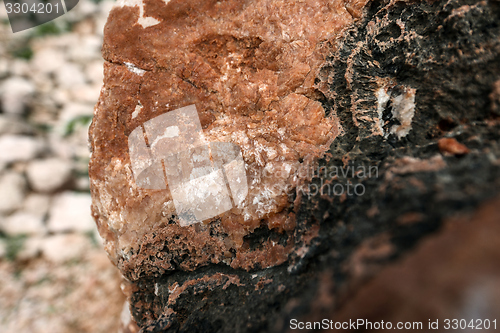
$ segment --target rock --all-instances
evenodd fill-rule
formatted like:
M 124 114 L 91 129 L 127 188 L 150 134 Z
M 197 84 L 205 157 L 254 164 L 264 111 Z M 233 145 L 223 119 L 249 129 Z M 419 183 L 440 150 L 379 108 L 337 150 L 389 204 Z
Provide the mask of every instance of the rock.
M 91 199 L 89 194 L 84 193 L 68 192 L 64 192 L 55 196 L 52 202 L 49 214 L 47 225 L 50 232 L 60 232 L 71 231 L 86 232 L 94 230 L 95 228 L 90 212 Z
M 99 85 L 101 87 L 103 83 L 103 61 L 101 60 L 94 60 L 94 61 L 86 65 L 85 73 L 86 73 L 88 80 Z
M 90 183 L 88 177 L 77 177 L 79 178 L 75 179 L 75 189 L 77 189 L 79 191 L 89 191 L 90 187 Z
M 10 69 L 11 75 L 15 78 L 30 78 L 31 72 L 31 67 L 29 62 L 23 59 L 14 59 L 11 64 L 11 68 Z M 32 84 L 34 83 L 30 81 L 31 85 Z
M 18 161 L 27 161 L 36 157 L 43 147 L 42 142 L 38 139 L 32 137 L 17 135 L 4 135 L 0 137 L 0 150 L 2 153 L 0 156 L 0 162 L 6 163 L 10 163 Z
M 67 125 L 71 121 L 79 117 L 86 116 L 93 116 L 93 109 L 91 105 L 80 103 L 68 103 L 62 110 L 60 114 L 59 119 L 61 126 Z
M 496 84 L 500 70 L 500 2 L 465 1 L 403 2 L 384 1 L 308 2 L 263 1 L 243 2 L 171 2 L 119 2 L 110 13 L 104 36 L 105 79 L 90 131 L 92 154 L 89 170 L 94 216 L 111 260 L 128 280 L 125 289 L 133 319 L 141 331 L 162 332 L 214 331 L 221 332 L 289 332 L 291 317 L 317 321 L 343 313 L 342 307 L 380 273 L 385 278 L 376 285 L 395 291 L 388 298 L 375 288 L 346 311 L 345 320 L 353 318 L 349 309 L 361 311 L 365 305 L 376 313 L 387 313 L 383 307 L 370 306 L 381 299 L 398 313 L 406 299 L 409 319 L 432 306 L 428 295 L 446 285 L 446 270 L 436 268 L 436 274 L 429 280 L 421 268 L 440 256 L 435 251 L 412 262 L 422 273 L 411 284 L 428 290 L 420 300 L 419 289 L 404 287 L 416 271 L 405 269 L 409 277 L 394 284 L 396 274 L 381 271 L 412 254 L 425 239 L 440 230 L 451 216 L 463 216 L 478 210 L 488 199 L 500 196 L 500 123 L 496 114 Z M 471 269 L 474 284 L 484 278 L 489 286 L 483 290 L 473 287 L 462 314 L 472 309 L 481 295 L 494 293 L 498 274 L 494 232 L 483 246 L 475 241 L 485 236 L 478 232 L 472 249 L 455 244 L 462 255 L 444 254 L 457 259 L 446 265 L 461 274 L 474 267 L 475 253 L 489 253 L 477 277 Z M 218 155 L 210 147 L 215 142 L 238 145 L 246 171 L 248 190 L 242 204 L 238 195 L 225 195 L 245 183 L 244 177 L 235 177 L 238 162 L 222 170 L 221 156 L 232 162 L 230 148 Z M 225 206 L 232 209 L 198 223 L 196 214 Z M 204 195 L 221 199 L 206 209 Z M 200 119 L 178 110 L 195 108 Z M 452 308 L 459 301 L 444 300 L 443 305 Z M 220 172 L 226 177 L 202 178 Z
M 81 20 L 81 17 L 96 16 L 94 15 L 98 14 L 99 8 L 97 4 L 93 2 L 89 1 L 85 1 L 80 4 L 76 7 L 75 8 L 75 12 L 76 20 Z
M 20 135 L 18 134 L 26 135 L 30 135 L 34 134 L 34 130 L 30 125 L 25 122 L 21 120 L 16 116 L 10 115 L 0 115 L 0 133 L 5 135 L 6 134 Z
M 23 206 L 23 211 L 30 214 L 43 218 L 45 217 L 49 209 L 50 203 L 50 196 L 43 194 L 31 193 L 25 198 Z
M 60 88 L 65 89 L 70 89 L 85 83 L 85 77 L 80 67 L 73 63 L 67 63 L 58 67 L 55 72 L 57 82 Z
M 54 132 L 49 134 L 48 139 L 48 144 L 50 147 L 52 153 L 59 158 L 66 160 L 72 160 L 75 156 L 75 148 L 73 143 L 68 140 L 63 140 L 64 136 L 62 132 L 65 131 L 61 125 L 60 133 Z
M 26 172 L 30 186 L 37 192 L 52 192 L 60 188 L 67 183 L 71 176 L 72 166 L 70 162 L 66 160 L 55 158 L 48 158 L 50 159 L 39 160 L 35 160 L 29 163 Z
M 65 65 L 66 62 L 63 51 L 56 48 L 45 47 L 41 49 L 35 49 L 33 58 L 31 63 L 33 70 L 44 75 L 49 79 L 47 75 L 54 72 Z
M 71 98 L 71 92 L 68 88 L 68 90 L 60 89 L 56 89 L 51 97 L 51 98 L 56 104 L 63 105 L 73 102 Z
M 7 234 L 12 236 L 25 234 L 26 235 L 34 235 L 43 236 L 46 231 L 43 221 L 43 217 L 24 212 L 17 212 L 12 215 L 4 219 L 4 221 L 0 223 L 0 228 Z
M 90 243 L 88 239 L 85 235 L 77 234 L 62 234 L 47 237 L 43 239 L 40 248 L 43 254 L 44 258 L 58 264 L 71 260 L 81 259 L 89 248 Z
M 15 259 L 18 261 L 26 261 L 31 260 L 39 256 L 41 252 L 41 247 L 45 238 L 39 237 L 29 237 L 25 239 L 24 238 L 21 249 L 19 251 L 16 255 Z
M 136 323 L 134 322 L 130 312 L 130 306 L 128 302 L 125 302 L 123 306 L 122 311 L 120 317 L 121 324 L 120 331 L 122 333 L 135 333 L 139 332 L 140 329 L 138 328 Z
M 257 1 L 250 6 L 237 2 L 205 4 L 193 2 L 185 6 L 176 1 L 143 5 L 122 1 L 112 10 L 105 30 L 103 54 L 106 61 L 104 85 L 91 128 L 92 158 L 90 164 L 91 189 L 94 207 L 102 233 L 107 239 L 111 257 L 117 262 L 150 242 L 162 247 L 167 242 L 173 261 L 164 260 L 162 270 L 174 270 L 177 253 L 185 253 L 184 244 L 190 242 L 189 258 L 183 264 L 184 269 L 225 262 L 234 268 L 269 267 L 283 263 L 292 249 L 291 245 L 265 241 L 259 249 L 247 246 L 244 239 L 262 226 L 276 229 L 288 237 L 293 234 L 295 215 L 291 208 L 293 200 L 286 190 L 293 187 L 295 173 L 304 160 L 311 163 L 326 152 L 339 132 L 338 119 L 318 102 L 314 86 L 314 77 L 320 66 L 324 50 L 321 45 L 354 21 L 360 14 L 359 10 L 348 11 L 342 3 L 328 4 L 324 2 L 277 2 Z M 128 135 L 147 121 L 153 126 L 154 118 L 193 104 L 198 111 L 197 136 L 209 142 L 227 142 L 241 148 L 243 160 L 248 171 L 248 179 L 237 178 L 248 185 L 248 195 L 237 207 L 201 226 L 199 241 L 193 239 L 198 232 L 168 221 L 176 214 L 169 191 L 144 191 L 134 182 L 128 151 Z M 157 268 L 132 267 L 143 260 L 132 258 L 130 262 L 131 276 L 143 275 L 143 271 Z M 179 243 L 163 239 L 160 232 L 185 241 Z M 272 13 L 280 13 L 280 23 L 271 20 Z M 154 17 L 145 14 L 152 11 L 164 13 Z M 128 31 L 123 37 L 116 38 L 118 31 Z M 196 24 L 188 29 L 185 19 Z M 191 6 L 200 7 L 189 15 Z M 148 33 L 149 26 L 154 26 L 154 33 Z M 213 188 L 224 190 L 213 181 Z M 231 206 L 228 198 L 225 207 Z
M 35 91 L 34 85 L 29 81 L 20 77 L 15 76 L 4 81 L 0 88 L 2 105 L 2 109 L 4 113 L 10 114 L 21 115 L 25 113 L 27 105 L 30 101 L 30 99 Z
M 83 85 L 70 90 L 70 95 L 73 100 L 82 103 L 86 103 L 90 104 L 95 102 L 98 98 L 100 93 L 102 82 L 94 85 Z
M 88 62 L 94 60 L 99 56 L 102 45 L 102 41 L 99 37 L 92 35 L 86 35 L 79 37 L 78 43 L 74 44 L 74 46 L 69 49 L 69 53 L 68 55 L 71 60 L 75 62 L 87 63 Z
M 22 206 L 25 195 L 26 186 L 26 182 L 23 176 L 14 172 L 10 172 L 5 174 L 0 177 L 0 213 L 8 213 L 14 211 Z
M 104 30 L 105 25 L 107 21 L 107 17 L 109 13 L 112 9 L 114 7 L 115 3 L 111 1 L 107 1 L 100 4 L 102 5 L 101 9 L 102 7 L 101 15 L 99 15 L 96 19 L 95 26 L 95 30 L 100 37 L 102 38 Z

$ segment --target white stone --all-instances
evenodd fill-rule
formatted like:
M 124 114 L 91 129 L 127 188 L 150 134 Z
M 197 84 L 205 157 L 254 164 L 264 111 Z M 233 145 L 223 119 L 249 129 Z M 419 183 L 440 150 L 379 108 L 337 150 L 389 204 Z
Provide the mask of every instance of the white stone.
M 78 177 L 75 181 L 75 188 L 80 191 L 89 191 L 90 187 L 90 181 L 87 175 L 84 177 Z
M 93 116 L 93 105 L 89 104 L 77 103 L 70 103 L 65 106 L 62 110 L 59 119 L 61 124 L 66 124 L 71 121 L 79 117 L 84 116 Z
M 64 140 L 62 134 L 53 132 L 49 134 L 48 141 L 50 148 L 52 153 L 61 158 L 66 159 L 70 159 L 74 157 L 74 152 L 73 145 L 66 140 Z
M 102 60 L 96 60 L 86 65 L 86 67 L 85 72 L 87 76 L 88 80 L 100 86 L 102 86 L 104 77 L 103 69 L 103 65 L 104 65 Z
M 26 184 L 24 177 L 17 173 L 13 172 L 10 172 L 3 175 L 0 179 L 0 213 L 8 213 L 13 211 L 21 207 L 25 196 L 25 192 Z
M 24 261 L 32 259 L 36 257 L 40 254 L 41 250 L 41 247 L 43 239 L 39 237 L 29 237 L 24 240 L 22 247 L 22 249 L 18 252 L 16 256 L 16 260 Z
M 89 1 L 80 1 L 77 6 L 73 9 L 75 12 L 75 14 L 78 14 L 77 18 L 79 21 L 83 17 L 94 14 L 99 11 L 99 4 L 98 6 L 95 2 Z
M 69 95 L 72 100 L 82 103 L 92 104 L 92 105 L 96 103 L 99 97 L 101 89 L 102 83 L 100 84 L 94 84 L 92 85 L 88 84 L 77 86 L 73 88 L 68 90 Z
M 57 91 L 56 88 L 56 83 L 54 79 L 50 76 L 46 74 L 36 71 L 30 68 L 32 71 L 30 74 L 30 80 L 36 87 L 37 98 L 36 102 L 37 106 L 44 100 L 48 99 L 52 99 L 53 93 Z
M 69 59 L 72 61 L 84 63 L 97 59 L 100 59 L 101 55 L 102 39 L 99 37 L 91 35 L 87 35 L 78 38 L 78 42 L 73 44 L 71 48 L 70 47 L 68 51 Z
M 43 218 L 48 212 L 50 204 L 50 197 L 44 194 L 30 193 L 26 198 L 23 205 L 23 211 L 30 214 Z
M 31 67 L 29 62 L 25 60 L 17 59 L 16 59 L 11 62 L 10 73 L 15 77 L 29 77 L 31 74 Z
M 24 120 L 16 115 L 12 115 L 2 114 L 0 117 L 0 133 L 4 134 L 32 134 L 34 131 L 32 127 Z
M 78 259 L 84 256 L 86 251 L 89 249 L 90 245 L 89 239 L 85 235 L 77 234 L 61 234 L 48 237 L 44 239 L 41 245 L 41 250 L 45 258 L 56 263 L 62 263 L 69 260 Z
M 65 105 L 72 102 L 70 95 L 71 95 L 71 90 L 69 89 L 62 89 L 54 88 L 54 90 L 52 94 L 51 95 L 51 99 L 56 103 L 61 105 Z
M 13 77 L 4 81 L 0 89 L 1 93 L 2 109 L 4 113 L 11 114 L 15 114 L 20 115 L 24 113 L 29 102 L 31 97 L 35 91 L 35 88 L 32 82 L 29 81 L 20 77 Z
M 63 192 L 54 198 L 49 212 L 48 227 L 49 231 L 54 232 L 74 231 L 85 232 L 92 231 L 96 229 L 90 210 L 91 202 L 90 194 L 85 193 L 67 192 Z
M 57 82 L 60 87 L 66 89 L 70 89 L 76 86 L 81 85 L 85 83 L 85 77 L 81 69 L 78 65 L 71 63 L 65 63 L 57 69 L 55 73 Z
M 42 38 L 38 39 L 33 39 L 31 44 L 35 54 L 42 50 L 50 49 L 61 53 L 66 60 L 67 56 L 67 49 L 77 43 L 78 43 L 78 34 L 72 31 L 61 34 L 47 35 Z M 67 16 L 65 14 L 65 19 Z
M 0 19 L 3 20 L 7 20 L 9 19 L 8 16 L 6 9 L 4 12 L 4 10 L 0 10 Z
M 4 219 L 0 225 L 0 228 L 7 234 L 12 236 L 17 235 L 23 234 L 30 235 L 41 235 L 45 234 L 46 230 L 43 222 L 43 218 L 29 213 L 23 212 L 18 212 Z
M 29 183 L 34 190 L 38 192 L 52 192 L 62 187 L 69 179 L 71 175 L 72 167 L 69 161 L 57 158 L 50 158 L 48 159 L 31 161 L 26 170 Z
M 33 58 L 31 63 L 34 71 L 46 74 L 52 73 L 65 64 L 65 60 L 64 53 L 56 48 L 46 47 L 39 50 L 35 50 Z
M 35 158 L 42 148 L 43 146 L 42 142 L 32 137 L 17 135 L 4 135 L 0 137 L 0 162 L 10 163 L 18 161 L 26 161 Z
M 130 306 L 128 302 L 126 301 L 125 301 L 123 306 L 122 311 L 120 316 L 122 327 L 129 327 L 130 323 L 131 325 L 132 318 L 130 310 Z M 158 294 L 155 289 L 155 294 L 159 295 Z M 155 284 L 155 288 L 157 285 L 158 284 Z

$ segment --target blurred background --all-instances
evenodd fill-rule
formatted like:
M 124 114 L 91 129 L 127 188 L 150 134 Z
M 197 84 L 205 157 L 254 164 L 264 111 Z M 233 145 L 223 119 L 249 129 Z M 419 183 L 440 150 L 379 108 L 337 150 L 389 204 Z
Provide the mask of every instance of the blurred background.
M 77 6 L 66 14 L 52 21 L 25 31 L 12 33 L 4 4 L 0 6 L 0 325 L 1 333 L 19 332 L 117 332 L 124 299 L 119 289 L 120 281 L 117 269 L 111 264 L 102 248 L 102 243 L 90 214 L 88 129 L 103 81 L 103 63 L 101 52 L 103 26 L 114 1 L 105 0 L 80 0 Z

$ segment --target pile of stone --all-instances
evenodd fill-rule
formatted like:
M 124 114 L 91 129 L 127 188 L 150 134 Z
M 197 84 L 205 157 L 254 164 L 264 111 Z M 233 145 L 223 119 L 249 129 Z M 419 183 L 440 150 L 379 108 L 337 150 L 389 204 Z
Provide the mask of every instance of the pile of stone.
M 45 25 L 14 34 L 7 23 L 0 25 L 0 260 L 6 256 L 20 260 L 27 260 L 40 256 L 55 262 L 60 262 L 79 257 L 98 235 L 90 213 L 90 199 L 87 167 L 89 156 L 87 132 L 103 79 L 103 61 L 101 56 L 102 32 L 107 15 L 112 5 L 111 1 L 94 2 L 83 0 L 69 13 Z M 9 242 L 13 239 L 22 239 L 23 246 L 13 253 L 9 250 Z M 7 21 L 6 12 L 1 8 L 1 20 Z M 47 27 L 52 27 L 56 34 L 46 34 Z M 27 50 L 28 55 L 20 57 L 19 50 Z

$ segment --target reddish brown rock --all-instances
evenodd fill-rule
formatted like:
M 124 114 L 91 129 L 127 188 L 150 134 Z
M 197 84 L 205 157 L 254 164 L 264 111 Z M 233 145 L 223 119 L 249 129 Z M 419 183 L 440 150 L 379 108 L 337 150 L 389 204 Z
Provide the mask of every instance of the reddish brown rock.
M 90 165 L 94 214 L 111 258 L 130 279 L 176 269 L 191 270 L 201 265 L 224 262 L 234 268 L 268 267 L 284 262 L 293 247 L 272 242 L 264 243 L 261 250 L 251 251 L 245 243 L 244 237 L 261 226 L 287 233 L 291 238 L 294 228 L 291 193 L 301 161 L 312 163 L 326 151 L 341 129 L 335 116 L 318 102 L 313 80 L 324 57 L 324 45 L 358 17 L 366 0 L 344 2 L 312 1 L 303 2 L 273 1 L 156 1 L 119 1 L 111 12 L 105 30 L 103 54 L 106 61 L 104 85 L 91 129 L 92 158 Z M 187 227 L 178 227 L 169 191 L 142 189 L 134 182 L 126 137 L 138 126 L 159 115 L 192 104 L 196 105 L 207 141 L 232 142 L 241 148 L 247 171 L 249 190 L 243 205 L 203 224 Z M 151 257 L 167 247 L 167 254 Z

